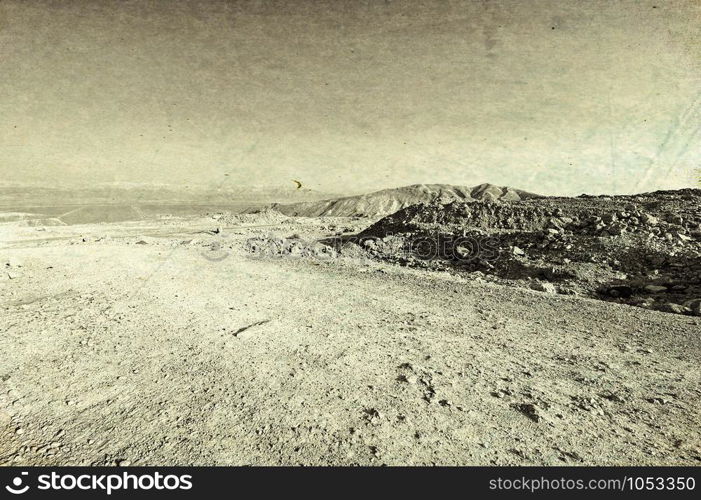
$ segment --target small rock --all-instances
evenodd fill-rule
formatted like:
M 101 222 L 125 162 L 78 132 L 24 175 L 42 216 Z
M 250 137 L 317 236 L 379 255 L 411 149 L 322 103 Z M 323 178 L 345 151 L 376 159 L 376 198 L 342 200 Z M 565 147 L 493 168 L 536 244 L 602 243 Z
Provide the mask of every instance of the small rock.
M 627 298 L 631 296 L 633 292 L 631 287 L 626 285 L 618 285 L 614 286 L 608 287 L 607 294 L 612 297 L 618 297 Z
M 616 221 L 617 221 L 617 217 L 615 213 L 607 213 L 602 216 L 602 220 L 607 224 L 610 224 Z
M 647 214 L 642 214 L 640 218 L 644 224 L 651 225 L 656 225 L 659 223 L 659 219 L 651 215 Z
M 557 293 L 557 288 L 552 283 L 546 282 L 542 282 L 538 281 L 531 284 L 531 289 L 547 293 Z
M 620 403 L 625 403 L 626 399 L 618 394 L 614 393 L 610 393 L 612 394 L 604 395 L 603 397 L 608 400 L 613 402 Z
M 381 412 L 374 408 L 364 409 L 365 416 L 364 414 L 365 421 L 366 420 L 371 423 L 377 423 L 383 418 L 383 414 Z
M 131 461 L 130 461 L 127 459 L 120 459 L 116 461 L 116 465 L 120 467 L 127 467 L 131 465 Z
M 535 422 L 539 422 L 543 419 L 538 409 L 533 403 L 521 403 L 523 404 L 517 405 L 517 409 L 525 415 Z
M 701 299 L 697 299 L 693 301 L 688 306 L 692 314 L 696 316 L 701 316 Z
M 523 256 L 525 255 L 525 251 L 520 248 L 516 246 L 514 246 L 512 250 L 512 253 L 517 256 Z
M 664 292 L 668 291 L 666 286 L 656 285 L 645 285 L 644 290 L 650 293 L 655 293 Z
M 574 219 L 570 217 L 560 217 L 560 219 L 559 219 L 562 225 L 567 226 L 573 223 L 574 221 Z

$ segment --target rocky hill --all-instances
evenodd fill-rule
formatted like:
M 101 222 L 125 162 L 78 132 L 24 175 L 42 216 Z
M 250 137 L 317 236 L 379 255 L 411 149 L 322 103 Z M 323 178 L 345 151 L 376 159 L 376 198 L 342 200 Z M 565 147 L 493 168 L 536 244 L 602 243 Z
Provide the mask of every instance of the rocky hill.
M 677 191 L 663 191 L 630 196 L 559 198 L 534 198 L 505 203 L 451 201 L 445 204 L 438 201 L 407 207 L 381 219 L 354 239 L 370 256 L 407 265 L 479 274 L 487 278 L 552 293 L 577 294 L 675 313 L 701 315 L 701 189 L 686 189 Z
M 289 216 L 316 217 L 322 216 L 345 217 L 361 216 L 368 217 L 376 217 L 390 214 L 412 205 L 439 200 L 445 202 L 454 200 L 467 201 L 479 201 L 492 200 L 514 201 L 541 197 L 538 195 L 507 187 L 501 187 L 490 184 L 482 184 L 474 187 L 439 184 L 419 184 L 396 188 L 388 189 L 360 195 L 317 201 L 286 204 L 276 203 L 269 207 Z

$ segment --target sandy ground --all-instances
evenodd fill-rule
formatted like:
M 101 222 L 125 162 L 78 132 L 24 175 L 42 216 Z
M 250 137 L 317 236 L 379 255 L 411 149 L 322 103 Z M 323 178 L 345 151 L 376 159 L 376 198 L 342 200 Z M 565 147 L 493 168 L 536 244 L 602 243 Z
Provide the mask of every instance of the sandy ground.
M 351 260 L 263 259 L 246 254 L 239 247 L 210 255 L 199 245 L 182 243 L 195 237 L 208 241 L 194 222 L 187 228 L 155 224 L 68 227 L 4 231 L 0 257 L 16 264 L 0 280 L 0 464 L 30 465 L 349 464 L 596 464 L 701 464 L 700 319 L 574 297 L 567 297 L 473 281 L 464 277 Z M 231 241 L 242 242 L 254 229 L 239 229 Z

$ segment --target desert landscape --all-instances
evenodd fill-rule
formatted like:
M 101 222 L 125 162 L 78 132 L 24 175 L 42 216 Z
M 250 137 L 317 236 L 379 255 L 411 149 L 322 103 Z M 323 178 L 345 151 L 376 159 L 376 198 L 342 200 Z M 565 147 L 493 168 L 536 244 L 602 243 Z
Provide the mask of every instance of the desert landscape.
M 370 492 L 380 491 L 358 476 L 384 466 L 418 466 L 423 470 L 388 471 L 388 490 L 449 485 L 438 466 L 450 466 L 456 486 L 475 492 L 691 492 L 701 481 L 701 167 L 701 1 L 682 0 L 0 0 L 0 486 L 12 494 L 47 492 L 72 495 L 160 494 L 209 497 L 265 484 L 314 489 L 298 466 L 316 466 L 314 480 L 328 494 L 322 474 Z
M 0 353 L 0 465 L 571 465 L 698 465 L 701 461 L 701 371 L 701 189 L 688 189 L 622 196 L 546 197 L 512 188 L 428 184 L 337 198 L 238 205 L 223 210 L 191 205 L 188 213 L 131 213 L 114 222 L 85 208 L 89 222 L 52 216 L 16 207 L 5 209 L 0 231 Z

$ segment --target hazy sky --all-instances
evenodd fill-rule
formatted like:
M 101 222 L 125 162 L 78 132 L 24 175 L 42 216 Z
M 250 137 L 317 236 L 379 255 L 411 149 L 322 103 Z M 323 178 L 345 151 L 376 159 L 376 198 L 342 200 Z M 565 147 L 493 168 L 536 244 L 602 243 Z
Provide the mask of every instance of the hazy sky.
M 0 0 L 0 180 L 80 183 L 114 181 L 219 184 L 225 179 L 232 183 L 284 185 L 297 178 L 313 189 L 335 192 L 355 192 L 416 183 L 503 184 L 546 194 L 621 193 L 691 186 L 701 157 L 701 1 L 623 1 L 565 0 L 432 0 L 138 1 Z

